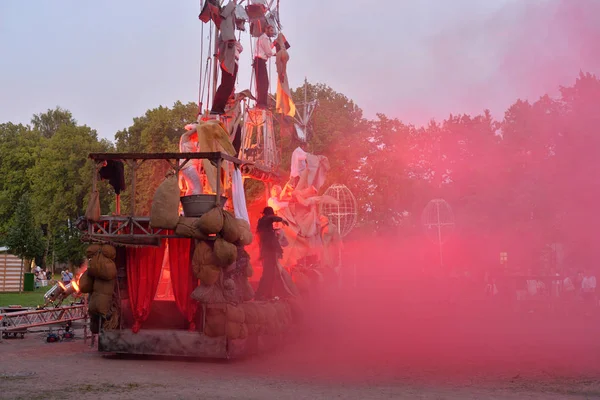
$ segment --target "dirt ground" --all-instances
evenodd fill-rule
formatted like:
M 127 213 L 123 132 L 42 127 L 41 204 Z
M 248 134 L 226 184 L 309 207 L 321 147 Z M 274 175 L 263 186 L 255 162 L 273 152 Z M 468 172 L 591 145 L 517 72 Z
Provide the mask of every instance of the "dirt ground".
M 303 338 L 273 353 L 250 359 L 231 361 L 215 361 L 138 357 L 119 358 L 102 355 L 82 342 L 82 332 L 77 332 L 79 339 L 50 344 L 45 343 L 43 333 L 31 333 L 24 339 L 9 339 L 0 343 L 0 399 L 79 399 L 84 398 L 119 399 L 330 399 L 583 399 L 600 398 L 600 344 L 597 338 L 600 331 L 597 321 L 536 321 L 530 316 L 511 324 L 470 323 L 454 319 L 452 324 L 446 324 L 441 320 L 411 321 L 401 337 L 397 332 L 377 334 L 378 340 L 362 346 L 348 334 L 345 326 L 326 332 L 306 332 Z M 373 327 L 355 327 L 356 339 Z M 429 329 L 434 325 L 442 329 Z

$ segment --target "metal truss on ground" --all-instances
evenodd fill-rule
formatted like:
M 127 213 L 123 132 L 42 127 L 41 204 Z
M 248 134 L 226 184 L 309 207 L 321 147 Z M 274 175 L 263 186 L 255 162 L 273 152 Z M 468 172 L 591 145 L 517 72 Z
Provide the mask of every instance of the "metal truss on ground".
M 87 318 L 87 306 L 84 304 L 80 305 L 59 307 L 40 310 L 15 312 L 11 313 L 4 313 L 0 314 L 0 333 L 25 330 L 31 328 L 62 323 L 79 320 Z

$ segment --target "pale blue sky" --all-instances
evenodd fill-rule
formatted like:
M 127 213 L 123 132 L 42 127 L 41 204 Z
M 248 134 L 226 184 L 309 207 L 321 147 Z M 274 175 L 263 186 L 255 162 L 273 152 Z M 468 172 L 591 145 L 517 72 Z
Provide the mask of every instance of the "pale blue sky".
M 291 87 L 299 86 L 306 75 L 311 82 L 323 82 L 356 101 L 369 117 L 380 111 L 408 122 L 423 123 L 432 117 L 440 119 L 452 112 L 476 113 L 488 107 L 500 118 L 506 107 L 518 97 L 535 98 L 561 84 L 569 84 L 580 69 L 599 72 L 597 14 L 599 1 L 589 0 L 543 0 L 383 0 L 372 6 L 340 0 L 280 0 L 283 29 L 291 44 L 289 71 Z M 109 0 L 96 1 L 64 0 L 44 1 L 0 0 L 0 121 L 28 122 L 33 114 L 59 105 L 72 111 L 77 120 L 98 130 L 100 136 L 112 139 L 116 131 L 130 125 L 133 118 L 158 105 L 170 105 L 177 100 L 197 101 L 200 58 L 199 0 Z M 249 40 L 247 36 L 241 40 L 245 48 L 238 89 L 248 86 L 250 73 Z M 575 21 L 573 7 L 587 7 Z

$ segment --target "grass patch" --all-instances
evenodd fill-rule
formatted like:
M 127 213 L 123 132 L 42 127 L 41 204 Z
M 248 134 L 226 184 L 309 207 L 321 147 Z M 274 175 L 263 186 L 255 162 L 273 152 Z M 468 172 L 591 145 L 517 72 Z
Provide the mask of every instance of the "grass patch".
M 49 286 L 36 289 L 32 292 L 12 293 L 0 293 L 0 307 L 3 307 L 11 305 L 20 305 L 24 307 L 33 307 L 44 304 L 43 295 L 52 287 Z
M 35 307 L 39 305 L 44 305 L 43 295 L 53 286 L 49 285 L 48 286 L 35 289 L 33 292 L 11 293 L 0 293 L 0 307 L 5 307 L 11 305 L 19 305 L 25 307 Z M 60 279 L 60 274 L 55 274 L 54 277 L 55 281 Z

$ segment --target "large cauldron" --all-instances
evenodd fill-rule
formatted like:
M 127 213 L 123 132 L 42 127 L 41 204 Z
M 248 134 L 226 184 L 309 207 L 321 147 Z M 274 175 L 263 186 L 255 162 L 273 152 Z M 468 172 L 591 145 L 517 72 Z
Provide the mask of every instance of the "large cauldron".
M 215 205 L 216 195 L 212 194 L 202 194 L 198 195 L 192 195 L 179 197 L 182 204 L 184 216 L 189 217 L 199 217 L 211 210 Z M 227 197 L 221 195 L 221 208 L 223 208 L 227 200 Z

